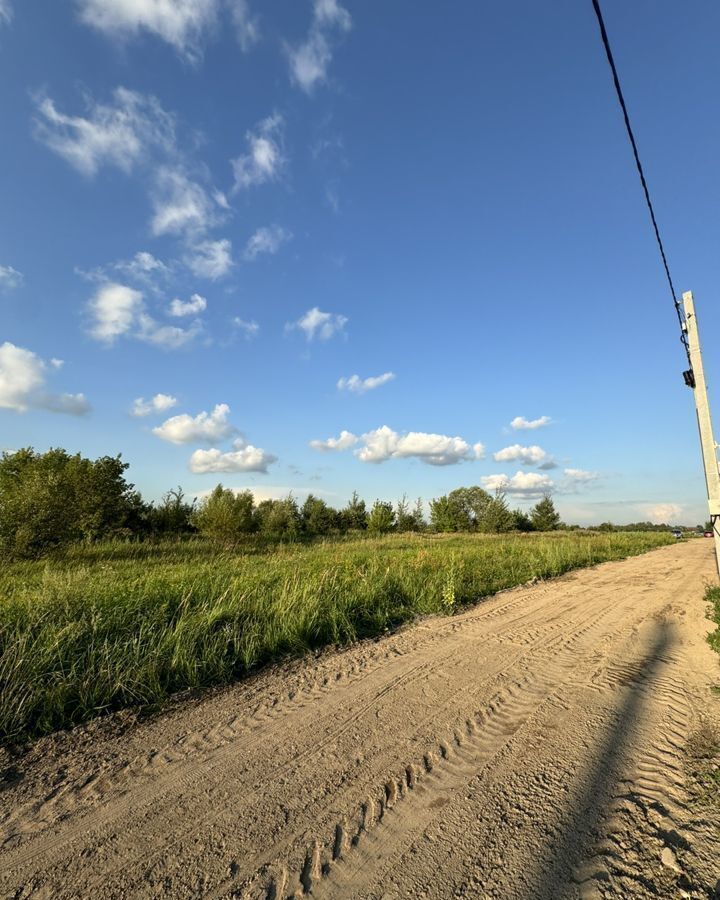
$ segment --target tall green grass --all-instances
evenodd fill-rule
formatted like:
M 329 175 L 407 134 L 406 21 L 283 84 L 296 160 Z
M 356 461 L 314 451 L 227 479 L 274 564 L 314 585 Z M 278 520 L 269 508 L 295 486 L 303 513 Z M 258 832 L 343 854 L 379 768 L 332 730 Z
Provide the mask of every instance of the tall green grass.
M 716 652 L 720 653 L 720 586 L 711 586 L 707 588 L 705 595 L 705 600 L 711 604 L 708 617 L 718 626 L 715 630 L 708 635 L 708 640 L 711 646 Z
M 376 635 L 419 614 L 451 612 L 459 606 L 535 578 L 557 576 L 572 569 L 637 554 L 671 541 L 667 535 L 654 533 L 562 534 L 549 535 L 487 536 L 398 536 L 226 553 L 202 541 L 148 545 L 118 542 L 71 548 L 62 555 L 44 561 L 5 563 L 0 573 L 0 740 L 20 740 L 77 724 L 114 708 L 154 704 L 181 689 L 229 681 L 272 659 L 328 644 L 347 644 L 362 637 Z

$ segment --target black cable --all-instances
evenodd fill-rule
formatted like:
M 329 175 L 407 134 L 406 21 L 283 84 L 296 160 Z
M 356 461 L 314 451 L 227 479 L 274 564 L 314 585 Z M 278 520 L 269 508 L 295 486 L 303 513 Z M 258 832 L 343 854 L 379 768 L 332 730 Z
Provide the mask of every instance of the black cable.
M 600 29 L 602 40 L 611 70 L 617 96 L 621 107 L 628 136 L 631 144 L 636 165 L 641 182 L 659 250 L 675 308 L 681 328 L 681 340 L 690 359 L 683 314 L 675 290 L 653 207 L 635 139 L 626 106 L 603 18 L 598 0 L 592 0 Z

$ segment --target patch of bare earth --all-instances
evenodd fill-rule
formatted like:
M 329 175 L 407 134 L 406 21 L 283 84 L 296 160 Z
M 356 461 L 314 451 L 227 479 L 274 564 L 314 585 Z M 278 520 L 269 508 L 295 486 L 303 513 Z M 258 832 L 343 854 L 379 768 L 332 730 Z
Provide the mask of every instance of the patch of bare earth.
M 0 896 L 60 898 L 285 898 L 309 895 L 328 898 L 481 897 L 511 898 L 720 897 L 720 808 L 698 790 L 716 751 L 698 746 L 704 722 L 720 720 L 720 698 L 711 690 L 720 669 L 707 643 L 702 594 L 713 574 L 712 543 L 698 540 L 498 595 L 459 616 L 429 619 L 377 641 L 267 670 L 249 681 L 180 702 L 156 717 L 114 716 L 83 729 L 42 740 L 23 756 L 6 757 L 0 802 Z

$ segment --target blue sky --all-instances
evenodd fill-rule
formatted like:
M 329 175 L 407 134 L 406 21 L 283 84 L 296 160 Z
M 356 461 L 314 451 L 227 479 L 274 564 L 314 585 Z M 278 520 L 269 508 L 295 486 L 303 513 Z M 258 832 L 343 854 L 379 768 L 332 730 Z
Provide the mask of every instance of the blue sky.
M 132 480 L 151 500 L 178 483 L 192 496 L 221 483 L 253 489 L 259 497 L 313 492 L 341 506 L 354 488 L 367 499 L 436 496 L 462 484 L 503 487 L 511 504 L 527 507 L 548 489 L 568 522 L 705 519 L 704 487 L 691 392 L 682 384 L 679 333 L 589 2 L 343 3 L 327 0 L 0 0 L 0 447 L 60 446 L 92 456 L 122 452 Z M 606 19 L 677 287 L 694 290 L 712 391 L 720 339 L 718 230 L 720 135 L 718 109 L 720 7 L 713 2 L 605 1 Z

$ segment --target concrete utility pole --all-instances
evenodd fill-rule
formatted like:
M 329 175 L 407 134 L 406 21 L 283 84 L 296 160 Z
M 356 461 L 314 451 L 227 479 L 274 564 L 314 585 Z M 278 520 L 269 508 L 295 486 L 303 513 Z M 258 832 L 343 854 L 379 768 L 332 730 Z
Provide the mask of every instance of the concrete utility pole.
M 697 320 L 692 293 L 688 291 L 682 294 L 685 318 L 684 329 L 686 333 L 691 369 L 683 374 L 687 385 L 693 388 L 706 481 L 709 509 L 714 535 L 717 567 L 720 574 L 720 472 L 718 467 L 717 448 L 714 437 L 700 346 Z

